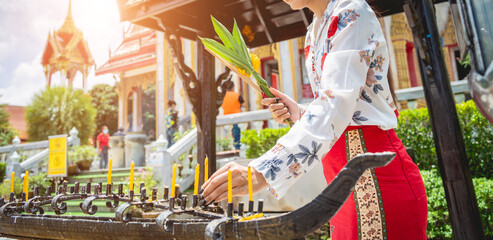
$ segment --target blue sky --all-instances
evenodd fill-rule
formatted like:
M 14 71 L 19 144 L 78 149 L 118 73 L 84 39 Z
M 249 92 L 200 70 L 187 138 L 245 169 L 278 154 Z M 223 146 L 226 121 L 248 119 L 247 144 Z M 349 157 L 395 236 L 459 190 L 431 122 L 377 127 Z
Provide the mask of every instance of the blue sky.
M 0 103 L 7 103 L 11 105 L 20 105 L 25 106 L 29 104 L 33 95 L 45 88 L 46 80 L 40 63 L 42 54 L 49 32 L 58 29 L 64 22 L 68 7 L 68 0 L 0 0 L 0 96 Z M 128 23 L 120 23 L 118 9 L 115 0 L 72 0 L 72 15 L 76 25 L 83 33 L 97 66 L 102 65 L 108 60 L 110 48 L 114 49 L 118 46 L 122 39 L 124 27 L 128 27 Z M 114 84 L 113 76 L 109 75 L 95 77 L 93 68 L 88 79 L 90 87 L 98 83 Z M 74 87 L 82 87 L 81 75 L 77 75 L 74 81 Z M 54 84 L 59 84 L 60 80 L 59 74 L 54 74 L 53 79 Z

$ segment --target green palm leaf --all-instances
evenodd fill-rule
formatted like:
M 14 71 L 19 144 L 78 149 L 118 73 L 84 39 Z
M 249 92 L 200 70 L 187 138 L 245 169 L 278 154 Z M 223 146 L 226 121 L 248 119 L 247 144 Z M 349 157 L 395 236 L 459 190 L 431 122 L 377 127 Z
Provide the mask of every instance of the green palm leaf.
M 234 21 L 233 32 L 233 38 L 236 42 L 237 45 L 239 49 L 239 53 L 242 54 L 245 59 L 247 59 L 252 65 L 251 61 L 247 46 L 246 45 L 243 39 L 240 31 L 237 24 L 236 20 Z
M 237 47 L 238 47 L 231 34 L 223 24 L 222 24 L 218 21 L 211 15 L 211 18 L 215 31 L 225 46 L 230 49 L 234 51 L 236 51 Z
M 241 58 L 233 51 L 229 49 L 223 45 L 212 39 L 205 38 L 201 38 L 199 37 L 202 42 L 204 45 L 206 47 L 223 58 L 228 61 L 235 66 L 246 71 L 246 72 L 250 74 L 254 70 L 252 65 Z

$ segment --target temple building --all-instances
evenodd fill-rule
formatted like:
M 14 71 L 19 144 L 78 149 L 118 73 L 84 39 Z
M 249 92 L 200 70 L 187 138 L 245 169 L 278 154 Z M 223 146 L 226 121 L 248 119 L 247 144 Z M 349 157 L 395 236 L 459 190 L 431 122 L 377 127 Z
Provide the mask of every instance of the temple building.
M 165 116 L 167 109 L 167 104 L 168 100 L 173 100 L 177 103 L 176 110 L 178 111 L 181 125 L 190 125 L 192 122 L 192 108 L 186 96 L 182 81 L 176 73 L 174 68 L 171 50 L 168 46 L 163 33 L 139 26 L 131 24 L 124 34 L 122 43 L 112 52 L 108 61 L 96 69 L 96 76 L 105 74 L 112 73 L 117 80 L 117 85 L 119 100 L 119 109 L 118 124 L 123 127 L 128 131 L 142 131 L 143 114 L 142 111 L 143 104 L 142 97 L 142 90 L 152 85 L 156 88 L 155 93 L 156 108 L 154 113 L 156 117 L 156 124 L 155 131 L 156 137 L 165 133 Z M 182 44 L 186 64 L 196 71 L 196 42 L 183 39 Z
M 62 26 L 57 30 L 48 34 L 48 38 L 44 50 L 41 63 L 43 67 L 47 82 L 47 86 L 50 87 L 53 74 L 60 72 L 61 76 L 61 86 L 72 86 L 77 72 L 82 73 L 82 86 L 85 91 L 87 91 L 87 77 L 91 68 L 94 64 L 94 61 L 90 52 L 86 41 L 84 40 L 83 33 L 76 27 L 72 17 L 71 8 L 71 2 L 69 2 L 68 12 L 65 20 Z

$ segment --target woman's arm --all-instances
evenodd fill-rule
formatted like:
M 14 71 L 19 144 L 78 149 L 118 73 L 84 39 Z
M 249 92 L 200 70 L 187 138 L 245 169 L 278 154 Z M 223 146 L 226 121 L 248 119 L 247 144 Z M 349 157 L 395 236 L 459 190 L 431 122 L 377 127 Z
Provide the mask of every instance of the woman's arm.
M 356 116 L 356 104 L 360 97 L 361 90 L 365 83 L 369 67 L 374 57 L 377 44 L 369 40 L 375 37 L 384 45 L 385 40 L 381 32 L 379 23 L 370 7 L 363 1 L 350 1 L 340 0 L 340 4 L 334 11 L 334 16 L 343 16 L 335 26 L 339 25 L 334 34 L 322 33 L 322 36 L 331 35 L 318 41 L 325 41 L 327 46 L 322 53 L 318 52 L 315 54 L 323 54 L 321 68 L 322 76 L 316 82 L 320 88 L 315 94 L 316 98 L 286 135 L 279 139 L 276 145 L 261 157 L 252 161 L 249 165 L 263 176 L 270 189 L 271 193 L 277 198 L 282 197 L 299 176 L 311 170 L 333 146 L 350 122 L 354 122 L 364 116 Z M 221 200 L 215 192 L 218 186 L 228 183 L 225 179 L 215 181 L 212 177 L 209 182 L 214 181 L 214 183 L 205 183 L 205 196 L 208 201 Z M 276 117 L 276 121 L 281 120 L 287 116 L 293 117 L 290 112 Z M 296 107 L 288 108 L 290 110 L 297 109 L 297 113 L 300 109 L 296 103 Z M 241 182 L 233 183 L 233 186 L 242 186 Z M 233 190 L 233 194 L 245 193 Z M 273 111 L 283 110 L 278 108 Z

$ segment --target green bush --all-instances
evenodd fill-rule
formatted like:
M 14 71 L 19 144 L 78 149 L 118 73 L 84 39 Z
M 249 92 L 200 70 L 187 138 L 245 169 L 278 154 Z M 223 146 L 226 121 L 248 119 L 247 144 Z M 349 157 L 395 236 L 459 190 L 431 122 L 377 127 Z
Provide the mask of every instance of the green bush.
M 3 162 L 1 163 L 0 164 L 0 182 L 4 182 L 3 181 L 5 177 L 6 169 L 6 164 L 7 163 Z
M 442 180 L 436 170 L 425 170 L 420 172 L 423 177 L 427 194 L 428 202 L 428 221 L 427 232 L 428 238 L 435 239 L 452 239 L 452 230 Z M 473 178 L 473 184 L 475 189 L 478 205 L 482 220 L 483 228 L 486 238 L 493 238 L 493 180 L 484 178 Z
M 80 90 L 76 90 L 71 88 L 57 87 L 52 87 L 44 90 L 34 96 L 31 104 L 26 107 L 25 114 L 28 130 L 29 140 L 34 141 L 47 140 L 49 135 L 68 134 L 70 130 L 74 127 L 79 131 L 79 137 L 82 144 L 87 143 L 88 139 L 94 133 L 95 127 L 95 123 L 96 111 L 91 104 L 91 97 Z
M 13 143 L 12 142 L 13 138 L 18 134 L 17 130 L 16 130 L 11 126 L 9 121 L 10 115 L 8 111 L 6 109 L 7 104 L 0 104 L 0 146 L 8 145 Z
M 278 129 L 263 129 L 258 132 L 255 130 L 246 130 L 242 131 L 242 135 L 241 142 L 247 146 L 246 153 L 246 157 L 250 159 L 253 158 L 257 158 L 272 148 L 276 144 L 277 140 L 288 132 L 290 128 L 280 128 Z
M 96 84 L 89 92 L 90 96 L 92 97 L 91 102 L 97 113 L 95 119 L 96 126 L 96 130 L 93 135 L 93 137 L 95 140 L 100 132 L 103 125 L 107 125 L 110 135 L 117 131 L 118 127 L 126 127 L 124 126 L 118 126 L 118 94 L 116 86 L 111 86 L 107 84 Z
M 480 177 L 493 178 L 493 143 L 493 127 L 479 111 L 472 100 L 457 105 L 457 111 L 466 148 L 471 172 L 474 177 Z M 411 147 L 414 151 L 414 160 L 421 170 L 428 170 L 436 168 L 437 162 L 436 152 L 431 125 L 429 118 L 427 108 L 401 111 L 398 121 L 398 127 L 396 131 L 399 137 L 403 142 L 406 147 Z
M 91 160 L 91 161 L 97 156 L 97 152 L 95 148 L 91 146 L 87 145 L 83 145 L 85 146 L 76 146 L 71 148 L 68 153 L 68 160 L 70 163 L 74 163 L 83 160 Z
M 47 174 L 43 172 L 44 173 L 40 173 L 33 175 L 30 174 L 29 179 L 29 191 L 33 191 L 34 187 L 39 187 L 39 191 L 43 196 L 46 191 L 46 188 L 52 184 L 48 177 L 47 179 Z M 10 193 L 11 179 L 5 179 L 0 186 L 0 198 L 2 197 L 6 199 L 8 199 Z M 16 172 L 16 176 L 14 182 L 14 192 L 16 193 L 17 197 L 20 197 L 22 192 L 23 186 L 22 174 L 18 175 L 18 178 Z

